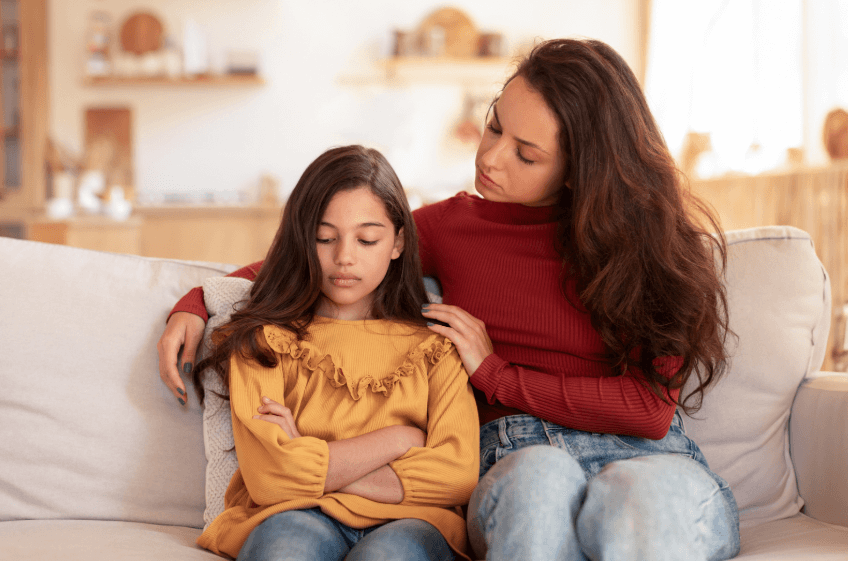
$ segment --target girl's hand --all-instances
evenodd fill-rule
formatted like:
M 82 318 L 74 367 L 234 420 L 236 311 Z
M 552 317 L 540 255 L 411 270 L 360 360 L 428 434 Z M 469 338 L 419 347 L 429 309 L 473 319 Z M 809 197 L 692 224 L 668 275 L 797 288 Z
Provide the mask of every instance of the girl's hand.
M 291 410 L 283 405 L 274 401 L 267 397 L 262 397 L 262 404 L 257 410 L 259 414 L 254 416 L 253 418 L 276 424 L 292 439 L 302 437 L 296 427 Z
M 449 324 L 448 326 L 435 324 L 428 326 L 431 330 L 450 339 L 457 349 L 467 372 L 470 377 L 485 359 L 493 353 L 493 347 L 484 323 L 459 307 L 443 304 L 432 303 L 423 305 L 422 313 L 426 318 L 440 321 Z

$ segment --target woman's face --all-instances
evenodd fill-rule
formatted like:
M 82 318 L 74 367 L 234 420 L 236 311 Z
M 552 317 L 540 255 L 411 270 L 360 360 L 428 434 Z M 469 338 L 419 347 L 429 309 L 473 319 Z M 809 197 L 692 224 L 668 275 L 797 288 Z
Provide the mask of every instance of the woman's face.
M 316 239 L 317 252 L 322 271 L 321 300 L 316 311 L 317 315 L 346 320 L 359 320 L 367 318 L 373 299 L 373 294 L 387 273 L 391 261 L 398 258 L 403 250 L 403 229 L 396 236 L 394 226 L 388 216 L 383 202 L 365 186 L 352 190 L 339 192 L 331 199 L 319 224 Z
M 475 187 L 482 197 L 490 201 L 520 203 L 529 206 L 542 206 L 555 204 L 564 179 L 564 159 L 558 142 L 559 126 L 556 118 L 541 95 L 531 88 L 523 77 L 515 77 L 505 88 L 492 110 L 491 115 L 476 155 L 476 168 Z

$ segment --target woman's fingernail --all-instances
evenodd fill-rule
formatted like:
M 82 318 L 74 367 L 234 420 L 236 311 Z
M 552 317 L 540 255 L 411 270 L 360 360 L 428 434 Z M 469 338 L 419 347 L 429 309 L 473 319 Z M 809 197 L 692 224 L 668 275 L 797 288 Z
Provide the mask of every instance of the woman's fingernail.
M 429 327 L 435 325 L 433 322 L 428 322 L 425 324 Z
M 422 310 L 426 310 L 428 309 L 430 304 L 423 304 L 422 306 Z
M 181 405 L 185 405 L 186 402 L 181 398 L 178 398 L 178 402 L 179 401 Z
M 183 372 L 187 374 L 191 373 L 192 369 L 192 363 L 190 362 L 185 362 L 183 366 Z
M 265 403 L 270 403 L 271 400 L 267 397 L 263 397 L 262 400 Z
M 185 393 L 183 389 L 181 388 L 177 388 L 177 392 L 181 395 L 185 395 Z

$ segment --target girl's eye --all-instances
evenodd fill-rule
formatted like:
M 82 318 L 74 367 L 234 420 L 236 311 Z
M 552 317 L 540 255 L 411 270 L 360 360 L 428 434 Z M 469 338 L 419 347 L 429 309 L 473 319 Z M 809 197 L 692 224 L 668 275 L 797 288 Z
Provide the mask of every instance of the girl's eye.
M 519 149 L 516 149 L 516 154 L 520 161 L 526 164 L 531 165 L 535 163 L 533 160 L 530 160 L 524 157 L 521 153 Z
M 331 239 L 327 239 L 317 238 L 316 241 L 317 243 L 322 244 L 327 244 L 331 242 L 333 240 Z
M 361 239 L 359 240 L 361 244 L 367 246 L 371 246 L 377 244 L 378 242 L 377 240 L 373 241 L 363 240 Z

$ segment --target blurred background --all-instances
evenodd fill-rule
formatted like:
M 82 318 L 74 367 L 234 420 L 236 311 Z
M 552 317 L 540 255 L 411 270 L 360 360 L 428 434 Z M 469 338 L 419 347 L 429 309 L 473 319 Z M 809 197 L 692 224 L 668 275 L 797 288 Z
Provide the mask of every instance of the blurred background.
M 0 0 L 2 23 L 2 144 L 0 202 L 0 235 L 152 256 L 242 263 L 261 258 L 277 226 L 279 210 L 306 165 L 329 146 L 359 142 L 383 150 L 404 183 L 413 207 L 473 189 L 474 155 L 488 105 L 520 55 L 541 39 L 590 36 L 607 42 L 627 60 L 640 80 L 669 146 L 694 189 L 717 207 L 726 229 L 820 213 L 824 195 L 809 194 L 827 184 L 827 208 L 834 209 L 845 186 L 839 162 L 848 149 L 848 39 L 848 1 L 834 0 L 531 0 L 521 1 L 457 0 L 448 5 L 435 1 L 343 0 Z M 787 177 L 793 186 L 804 180 L 820 186 L 777 193 L 774 186 Z

